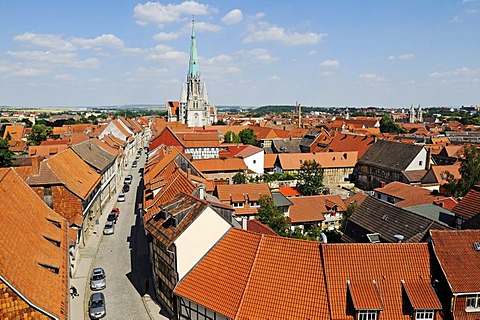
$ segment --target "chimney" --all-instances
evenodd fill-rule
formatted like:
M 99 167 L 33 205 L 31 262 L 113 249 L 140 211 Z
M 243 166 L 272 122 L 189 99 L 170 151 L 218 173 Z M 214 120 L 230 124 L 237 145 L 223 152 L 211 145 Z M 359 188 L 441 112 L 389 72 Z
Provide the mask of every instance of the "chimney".
M 430 168 L 431 155 L 431 151 L 430 148 L 427 148 L 427 154 L 425 164 L 425 169 L 428 171 Z
M 246 217 L 243 217 L 242 220 L 242 228 L 243 230 L 247 230 L 247 221 L 248 221 Z
M 190 179 L 191 177 L 191 169 L 189 166 L 187 169 L 187 178 Z
M 204 200 L 205 200 L 205 184 L 199 184 L 199 199 Z
M 37 156 L 32 158 L 31 159 L 31 163 L 32 167 L 33 175 L 39 175 L 40 165 L 41 160 L 39 156 Z

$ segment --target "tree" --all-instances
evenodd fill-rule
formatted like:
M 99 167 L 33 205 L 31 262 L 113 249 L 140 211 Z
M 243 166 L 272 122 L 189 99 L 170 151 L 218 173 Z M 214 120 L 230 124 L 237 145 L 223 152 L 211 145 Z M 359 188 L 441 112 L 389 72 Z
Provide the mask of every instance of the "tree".
M 27 138 L 29 145 L 40 145 L 41 142 L 47 140 L 47 138 L 52 137 L 53 135 L 53 131 L 52 127 L 49 127 L 43 124 L 37 124 L 32 127 L 31 133 L 27 136 Z
M 388 114 L 384 114 L 383 116 L 382 114 L 382 118 L 380 121 L 380 132 L 385 133 L 395 133 L 399 134 L 402 133 L 406 133 L 406 130 L 402 128 L 392 120 L 392 119 Z
M 301 166 L 297 176 L 298 181 L 297 184 L 297 189 L 304 195 L 308 196 L 318 194 L 320 190 L 323 186 L 323 170 L 320 165 L 314 160 L 305 160 Z
M 475 185 L 480 183 L 480 150 L 473 145 L 464 147 L 464 158 L 462 161 L 459 171 L 461 175 L 461 179 L 457 180 L 456 181 L 452 174 L 447 173 L 447 180 L 448 182 L 446 188 L 450 190 L 454 196 L 461 197 L 465 195 Z
M 228 131 L 225 133 L 224 142 L 227 143 L 237 143 L 241 142 L 240 139 L 241 138 L 232 131 Z
M 12 165 L 12 161 L 13 153 L 9 150 L 8 141 L 7 139 L 0 139 L 0 167 L 9 167 Z
M 233 176 L 232 179 L 235 185 L 236 184 L 245 184 L 247 182 L 247 178 L 246 175 L 241 172 L 239 172 Z
M 259 206 L 258 211 L 256 219 L 263 223 L 267 224 L 273 230 L 278 234 L 284 236 L 287 234 L 287 230 L 289 226 L 288 222 L 285 216 L 281 211 L 274 203 L 272 198 L 268 196 L 262 196 L 259 200 Z
M 239 134 L 240 141 L 244 144 L 254 145 L 256 140 L 256 136 L 253 130 L 249 128 L 247 128 L 240 131 Z
M 359 205 L 355 202 L 351 202 L 347 207 L 347 209 L 342 215 L 341 221 L 340 228 L 339 228 L 341 232 L 344 232 L 346 227 L 347 222 L 349 218 L 354 212 L 358 206 Z

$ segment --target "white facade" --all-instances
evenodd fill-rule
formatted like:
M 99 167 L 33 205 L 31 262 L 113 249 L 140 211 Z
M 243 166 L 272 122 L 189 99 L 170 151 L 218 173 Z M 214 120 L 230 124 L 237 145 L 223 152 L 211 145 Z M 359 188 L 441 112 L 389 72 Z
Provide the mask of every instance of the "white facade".
M 208 159 L 219 158 L 219 148 L 217 147 L 212 147 L 210 148 L 185 148 L 185 153 L 191 154 L 193 159 Z
M 178 280 L 180 281 L 190 270 L 218 241 L 232 226 L 210 207 L 207 207 L 197 218 L 174 242 L 176 248 Z
M 252 155 L 243 158 L 244 162 L 248 169 L 258 174 L 263 174 L 264 172 L 264 151 L 262 148 L 260 151 Z
M 407 167 L 405 170 L 406 171 L 418 170 L 422 170 L 426 169 L 426 161 L 430 161 L 430 159 L 427 159 L 428 153 L 426 149 L 422 147 L 422 149 L 413 160 Z

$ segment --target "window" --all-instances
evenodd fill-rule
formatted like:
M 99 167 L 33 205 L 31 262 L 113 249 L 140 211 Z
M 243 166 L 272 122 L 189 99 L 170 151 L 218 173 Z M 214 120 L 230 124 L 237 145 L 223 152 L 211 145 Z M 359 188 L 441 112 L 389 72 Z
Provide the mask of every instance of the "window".
M 252 201 L 248 204 L 250 204 L 250 207 L 259 207 L 259 206 L 258 202 L 254 201 Z
M 253 164 L 256 164 L 256 160 L 253 160 Z
M 51 187 L 44 187 L 43 191 L 44 201 L 49 207 L 53 209 L 52 192 Z
M 422 161 L 419 161 L 419 166 L 422 166 Z
M 433 320 L 434 318 L 434 310 L 430 310 L 420 309 L 422 310 L 417 310 L 415 314 L 415 319 L 418 320 Z
M 363 311 L 359 311 L 358 314 L 358 320 L 376 320 L 377 318 L 377 311 L 369 310 L 365 310 Z
M 467 296 L 466 301 L 466 310 L 468 311 L 474 309 L 480 309 L 480 294 L 476 294 L 478 295 L 471 295 Z
M 395 198 L 390 196 L 387 196 L 387 202 L 394 204 L 395 202 Z
M 244 207 L 244 203 L 242 202 L 233 202 L 233 208 L 242 208 Z

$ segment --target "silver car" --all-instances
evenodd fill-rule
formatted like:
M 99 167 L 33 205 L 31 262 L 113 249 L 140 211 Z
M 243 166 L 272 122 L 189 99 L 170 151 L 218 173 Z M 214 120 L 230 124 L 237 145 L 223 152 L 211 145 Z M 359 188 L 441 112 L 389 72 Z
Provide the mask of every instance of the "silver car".
M 104 271 L 103 268 L 94 268 L 92 275 L 90 279 L 90 289 L 93 290 L 101 290 L 105 288 L 106 286 L 106 276 Z
M 91 319 L 98 319 L 102 318 L 106 316 L 106 312 L 105 299 L 103 293 L 93 293 L 90 298 L 89 305 L 89 315 Z
M 103 232 L 104 235 L 109 235 L 114 234 L 115 225 L 113 221 L 107 221 L 104 227 Z
M 117 201 L 120 202 L 125 202 L 125 200 L 126 198 L 124 193 L 122 193 L 118 195 Z

